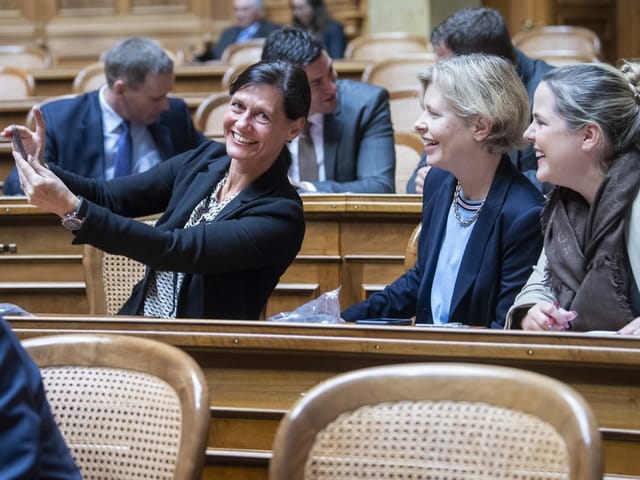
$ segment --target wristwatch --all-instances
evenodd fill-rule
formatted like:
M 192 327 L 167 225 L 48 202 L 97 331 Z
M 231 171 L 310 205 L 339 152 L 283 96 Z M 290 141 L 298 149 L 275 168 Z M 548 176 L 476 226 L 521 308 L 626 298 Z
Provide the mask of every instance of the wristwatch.
M 86 212 L 85 203 L 83 197 L 78 197 L 79 201 L 78 205 L 74 211 L 66 213 L 63 218 L 62 216 L 61 222 L 64 227 L 71 231 L 76 231 L 80 229 L 83 223 Z

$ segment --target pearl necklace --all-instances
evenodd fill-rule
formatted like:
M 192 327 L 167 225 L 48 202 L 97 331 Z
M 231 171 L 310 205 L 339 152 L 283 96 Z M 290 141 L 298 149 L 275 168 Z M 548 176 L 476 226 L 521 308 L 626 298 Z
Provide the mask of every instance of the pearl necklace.
M 459 209 L 459 205 L 463 204 L 463 200 L 460 199 L 461 185 L 459 180 L 454 191 L 453 200 L 453 209 L 455 218 L 459 225 L 466 227 L 470 226 L 475 222 L 478 217 L 485 200 L 479 205 L 470 218 L 466 220 L 462 218 Z

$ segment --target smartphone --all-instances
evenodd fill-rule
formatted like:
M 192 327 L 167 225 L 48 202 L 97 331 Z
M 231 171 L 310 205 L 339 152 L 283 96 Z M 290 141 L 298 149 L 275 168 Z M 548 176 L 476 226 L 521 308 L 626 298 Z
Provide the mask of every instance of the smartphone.
M 12 128 L 12 142 L 14 147 L 21 155 L 25 160 L 29 160 L 23 144 L 21 140 L 20 134 L 15 124 Z

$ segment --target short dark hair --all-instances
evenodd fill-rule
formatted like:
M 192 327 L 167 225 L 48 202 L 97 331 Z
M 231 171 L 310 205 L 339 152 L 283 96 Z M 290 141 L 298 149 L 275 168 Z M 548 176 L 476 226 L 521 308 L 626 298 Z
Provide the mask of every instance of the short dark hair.
M 505 58 L 516 64 L 516 52 L 504 18 L 496 9 L 485 7 L 479 8 L 467 8 L 459 10 L 447 18 L 434 28 L 431 34 L 431 41 L 432 45 L 442 44 L 456 55 L 479 53 L 495 55 Z
M 285 61 L 297 64 L 305 67 L 312 63 L 319 58 L 324 48 L 322 42 L 312 33 L 305 29 L 294 27 L 283 27 L 274 31 L 266 38 L 261 57 L 262 61 Z
M 135 90 L 142 86 L 148 74 L 156 75 L 173 74 L 174 68 L 174 62 L 161 47 L 153 40 L 141 37 L 127 37 L 119 40 L 107 51 L 104 59 L 105 67 L 105 73 L 108 84 L 111 88 L 116 80 L 121 79 L 130 87 Z
M 311 99 L 311 94 L 306 74 L 301 66 L 287 62 L 277 61 L 271 62 L 261 61 L 248 67 L 233 80 L 229 89 L 230 95 L 248 86 L 259 85 L 266 85 L 273 86 L 282 93 L 285 116 L 291 120 L 295 120 L 302 117 L 306 118 L 310 109 Z

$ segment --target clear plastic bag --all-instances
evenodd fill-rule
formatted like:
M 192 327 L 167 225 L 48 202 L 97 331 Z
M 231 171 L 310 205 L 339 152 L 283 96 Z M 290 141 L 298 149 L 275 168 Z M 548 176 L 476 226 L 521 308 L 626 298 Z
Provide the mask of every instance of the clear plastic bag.
M 317 323 L 326 324 L 341 323 L 340 310 L 339 293 L 341 286 L 333 290 L 322 294 L 315 299 L 302 305 L 293 311 L 289 312 L 282 312 L 268 318 L 267 321 L 278 322 L 307 323 Z

